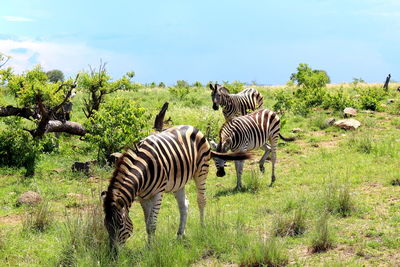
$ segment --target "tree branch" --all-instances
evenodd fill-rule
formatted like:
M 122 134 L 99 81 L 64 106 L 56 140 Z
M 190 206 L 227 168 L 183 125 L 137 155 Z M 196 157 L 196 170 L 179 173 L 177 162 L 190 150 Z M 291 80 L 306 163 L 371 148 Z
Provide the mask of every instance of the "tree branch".
M 85 128 L 79 123 L 70 121 L 63 122 L 58 120 L 50 120 L 46 128 L 46 132 L 63 132 L 75 135 L 84 136 L 87 132 Z
M 15 116 L 17 116 L 22 117 L 26 119 L 31 120 L 32 118 L 37 119 L 39 118 L 38 114 L 36 112 L 29 108 L 19 108 L 8 105 L 10 106 L 2 107 L 0 105 L 0 117 Z

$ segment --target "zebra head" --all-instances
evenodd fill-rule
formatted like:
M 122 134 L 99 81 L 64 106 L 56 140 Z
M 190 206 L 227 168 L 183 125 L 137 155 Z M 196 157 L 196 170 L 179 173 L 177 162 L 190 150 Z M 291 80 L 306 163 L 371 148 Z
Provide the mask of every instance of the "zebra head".
M 213 104 L 212 108 L 215 110 L 218 110 L 221 103 L 221 95 L 229 93 L 226 88 L 221 86 L 222 85 L 216 84 L 214 85 L 210 84 L 209 86 L 212 92 L 211 93 L 212 100 Z
M 118 246 L 123 245 L 126 241 L 132 234 L 132 223 L 129 217 L 128 209 L 121 198 L 113 198 L 108 191 L 104 191 L 100 194 L 103 200 L 103 204 L 105 215 L 104 223 L 107 230 L 109 234 L 110 247 L 112 252 L 116 254 Z

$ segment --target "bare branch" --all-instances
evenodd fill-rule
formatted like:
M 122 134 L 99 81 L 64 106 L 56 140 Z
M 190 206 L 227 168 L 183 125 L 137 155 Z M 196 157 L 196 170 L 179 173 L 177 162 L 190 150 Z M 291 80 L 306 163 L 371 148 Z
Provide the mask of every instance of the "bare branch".
M 0 105 L 0 117 L 15 116 L 23 117 L 24 118 L 30 120 L 33 118 L 34 119 L 38 119 L 39 117 L 37 113 L 33 110 L 28 108 L 18 108 L 8 105 L 10 106 L 2 107 Z
M 46 132 L 63 132 L 71 134 L 80 136 L 84 136 L 87 132 L 85 128 L 79 123 L 70 121 L 63 122 L 58 120 L 50 120 L 46 128 Z
M 161 132 L 163 129 L 164 119 L 166 112 L 168 108 L 169 103 L 167 102 L 165 102 L 160 111 L 156 116 L 154 124 L 154 127 L 153 127 L 156 131 Z

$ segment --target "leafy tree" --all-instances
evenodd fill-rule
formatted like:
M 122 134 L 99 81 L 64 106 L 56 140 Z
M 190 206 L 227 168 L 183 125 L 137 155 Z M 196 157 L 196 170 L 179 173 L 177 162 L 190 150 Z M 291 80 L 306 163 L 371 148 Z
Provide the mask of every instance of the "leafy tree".
M 95 111 L 99 111 L 101 105 L 105 100 L 105 96 L 113 93 L 119 90 L 124 90 L 128 91 L 132 90 L 136 90 L 135 84 L 131 83 L 131 79 L 134 75 L 134 72 L 129 72 L 120 79 L 115 81 L 111 81 L 111 76 L 107 72 L 105 68 L 106 64 L 101 63 L 98 72 L 94 69 L 90 68 L 90 72 L 82 72 L 79 77 L 78 84 L 83 91 L 86 96 L 84 100 L 84 106 L 83 111 L 86 117 L 89 118 L 93 115 Z
M 76 81 L 70 79 L 64 82 L 49 83 L 47 76 L 39 64 L 31 70 L 27 71 L 20 75 L 16 75 L 11 73 L 0 73 L 4 81 L 4 75 L 6 75 L 7 83 L 6 87 L 15 98 L 18 106 L 12 106 L 0 107 L 0 117 L 15 116 L 24 118 L 33 122 L 36 128 L 32 129 L 25 129 L 35 138 L 41 138 L 46 132 L 67 132 L 73 134 L 84 135 L 85 131 L 81 125 L 73 122 L 62 122 L 55 119 L 55 114 L 60 111 L 65 103 L 69 100 L 72 91 L 76 86 Z
M 180 88 L 189 88 L 190 86 L 188 82 L 184 80 L 178 80 L 176 83 L 175 87 Z
M 325 87 L 328 82 L 331 80 L 325 71 L 317 70 L 312 70 L 312 68 L 308 66 L 310 65 L 301 62 L 297 68 L 297 72 L 296 73 L 292 73 L 290 79 L 295 82 L 300 86 L 306 87 L 309 88 L 318 88 Z
M 158 86 L 160 88 L 164 88 L 167 86 L 163 83 L 165 82 L 160 82 Z
M 50 82 L 55 83 L 59 82 L 63 82 L 64 80 L 64 75 L 62 71 L 60 70 L 55 69 L 47 72 L 46 73 L 46 74 Z
M 238 93 L 244 89 L 244 87 L 245 83 L 236 80 L 231 83 L 230 83 L 227 81 L 223 81 L 223 86 L 227 88 L 229 91 L 229 92 L 233 94 Z
M 120 151 L 125 147 L 130 146 L 141 139 L 149 133 L 147 131 L 143 131 L 146 127 L 149 118 L 145 113 L 145 109 L 137 106 L 139 105 L 135 101 L 123 98 L 115 98 L 103 104 L 105 107 L 98 111 L 94 111 L 92 115 L 85 124 L 88 134 L 85 135 L 84 139 L 97 146 L 98 152 L 98 158 L 99 162 L 104 163 L 109 160 L 111 154 Z
M 195 87 L 199 88 L 204 86 L 202 84 L 202 83 L 198 81 L 197 81 L 195 82 L 194 82 L 192 86 Z

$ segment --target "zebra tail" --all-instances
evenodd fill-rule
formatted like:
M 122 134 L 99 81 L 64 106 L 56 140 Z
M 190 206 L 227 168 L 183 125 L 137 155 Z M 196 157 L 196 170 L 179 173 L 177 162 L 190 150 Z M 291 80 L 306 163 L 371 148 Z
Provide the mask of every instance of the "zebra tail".
M 223 153 L 212 151 L 211 152 L 211 157 L 214 158 L 218 158 L 229 161 L 238 160 L 247 160 L 252 158 L 252 156 L 250 153 L 246 152 L 239 152 L 227 153 Z
M 279 133 L 279 137 L 283 140 L 289 142 L 293 141 L 296 139 L 294 137 L 286 138 Z

